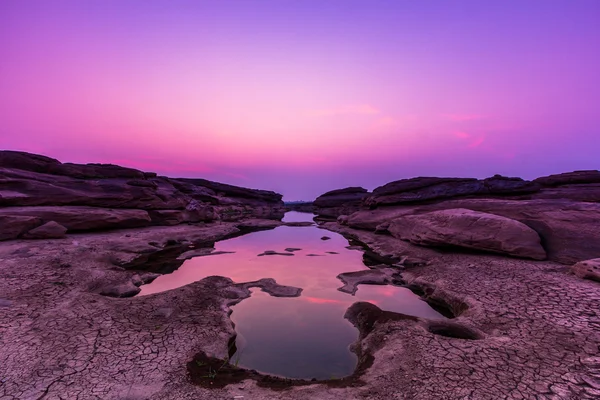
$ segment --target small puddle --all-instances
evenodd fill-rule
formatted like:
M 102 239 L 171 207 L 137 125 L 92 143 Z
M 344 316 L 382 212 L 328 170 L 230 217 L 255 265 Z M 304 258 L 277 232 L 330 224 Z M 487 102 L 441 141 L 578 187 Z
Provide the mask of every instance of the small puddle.
M 363 251 L 347 249 L 348 241 L 341 235 L 314 227 L 294 227 L 282 226 L 269 231 L 257 232 L 216 243 L 216 251 L 233 252 L 214 256 L 197 257 L 189 260 L 171 274 L 163 275 L 150 284 L 142 286 L 140 296 L 176 288 L 213 275 L 227 276 L 236 282 L 254 281 L 263 278 L 273 278 L 280 284 L 303 288 L 302 296 L 295 298 L 277 298 L 253 289 L 251 297 L 232 307 L 231 319 L 235 323 L 237 352 L 230 361 L 239 366 L 268 374 L 301 379 L 328 379 L 345 377 L 353 373 L 358 360 L 348 347 L 358 339 L 358 330 L 344 318 L 347 307 L 358 301 L 367 301 L 384 310 L 428 318 L 445 318 L 408 289 L 394 286 L 360 285 L 354 296 L 336 290 L 344 284 L 335 277 L 341 273 L 368 269 L 363 263 Z M 312 221 L 313 214 L 288 212 L 283 221 Z M 284 254 L 286 248 L 295 250 L 293 256 L 271 255 L 257 256 L 269 250 Z M 331 240 L 322 240 L 322 236 L 328 236 Z

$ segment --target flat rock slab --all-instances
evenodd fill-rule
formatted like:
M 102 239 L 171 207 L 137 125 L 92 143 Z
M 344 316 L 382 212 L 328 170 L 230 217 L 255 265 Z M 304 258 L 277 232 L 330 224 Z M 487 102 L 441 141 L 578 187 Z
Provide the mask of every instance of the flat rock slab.
M 257 255 L 260 256 L 270 256 L 274 255 L 285 256 L 292 256 L 295 254 L 288 252 L 284 253 L 278 252 L 271 250 L 267 250 L 260 254 Z
M 294 252 L 302 250 L 301 248 L 293 248 L 289 247 L 291 248 L 286 248 L 285 251 L 288 252 Z
M 397 270 L 390 268 L 381 268 L 379 269 L 374 269 L 343 273 L 336 276 L 345 284 L 337 290 L 354 295 L 358 289 L 358 285 L 363 284 L 372 284 L 383 285 L 393 283 L 393 281 L 400 278 Z
M 261 288 L 262 291 L 267 293 L 275 297 L 297 297 L 301 295 L 303 289 L 291 286 L 287 286 L 278 284 L 274 279 L 270 278 L 264 278 L 257 281 L 247 282 L 239 284 L 237 285 L 247 289 L 255 287 Z
M 418 245 L 429 246 L 455 246 L 510 255 L 512 256 L 542 260 L 546 258 L 546 253 L 537 232 L 521 222 L 497 215 L 479 212 L 466 209 L 449 209 L 414 215 L 409 215 L 397 218 L 390 223 L 388 230 L 395 237 Z

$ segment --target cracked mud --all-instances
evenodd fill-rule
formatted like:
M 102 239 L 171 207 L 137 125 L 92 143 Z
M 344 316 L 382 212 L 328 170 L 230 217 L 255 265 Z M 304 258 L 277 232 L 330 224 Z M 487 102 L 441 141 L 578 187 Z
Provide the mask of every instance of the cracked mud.
M 250 378 L 216 389 L 192 384 L 187 365 L 199 352 L 221 359 L 227 358 L 229 340 L 235 333 L 228 315 L 230 306 L 250 294 L 248 288 L 233 283 L 230 279 L 213 277 L 169 291 L 141 297 L 113 298 L 98 294 L 109 284 L 124 284 L 140 277 L 141 256 L 153 255 L 158 248 L 147 244 L 154 241 L 164 250 L 166 237 L 182 243 L 211 243 L 239 232 L 233 222 L 195 226 L 156 227 L 108 233 L 69 235 L 66 239 L 4 242 L 0 246 L 0 399 L 229 399 L 233 398 L 276 399 L 594 399 L 600 397 L 600 320 L 597 306 L 600 302 L 600 288 L 597 282 L 581 279 L 570 273 L 569 267 L 551 262 L 530 261 L 483 254 L 451 254 L 413 246 L 390 237 L 333 225 L 326 227 L 362 241 L 380 256 L 404 261 L 403 281 L 429 301 L 443 303 L 456 318 L 442 325 L 372 309 L 360 325 L 360 339 L 352 347 L 359 353 L 359 365 L 365 365 L 358 385 L 332 387 L 317 383 L 276 392 Z M 154 270 L 169 267 L 159 262 Z M 411 260 L 424 260 L 407 267 Z

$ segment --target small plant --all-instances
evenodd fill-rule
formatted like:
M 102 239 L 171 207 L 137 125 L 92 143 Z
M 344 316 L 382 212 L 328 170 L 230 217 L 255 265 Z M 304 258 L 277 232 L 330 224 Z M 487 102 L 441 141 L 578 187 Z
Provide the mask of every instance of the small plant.
M 210 367 L 209 366 L 209 370 L 208 374 L 203 377 L 208 378 L 210 379 L 213 380 L 216 378 L 218 371 L 219 370 L 214 370 Z

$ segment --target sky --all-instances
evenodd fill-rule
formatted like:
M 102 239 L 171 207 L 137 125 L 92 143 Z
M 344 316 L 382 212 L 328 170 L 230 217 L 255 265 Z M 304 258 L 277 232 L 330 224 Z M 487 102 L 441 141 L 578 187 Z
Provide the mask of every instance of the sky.
M 0 5 L 0 149 L 19 150 L 47 155 L 65 162 L 98 162 L 119 164 L 174 177 L 200 177 L 247 187 L 273 190 L 284 194 L 284 200 L 311 200 L 325 191 L 348 186 L 372 188 L 393 180 L 421 176 L 487 177 L 496 174 L 531 178 L 578 169 L 599 169 L 600 141 L 600 0 L 419 0 L 268 1 L 198 0 L 1 0 Z

